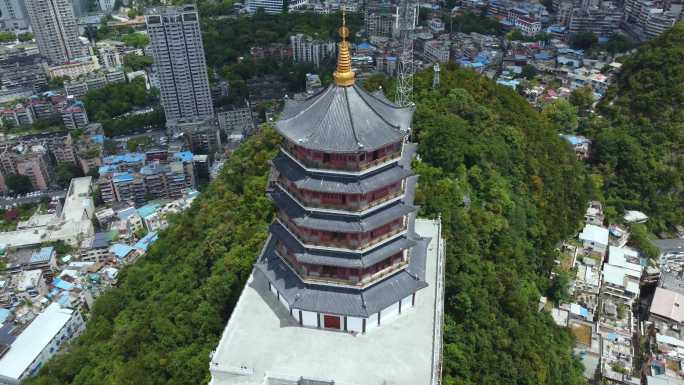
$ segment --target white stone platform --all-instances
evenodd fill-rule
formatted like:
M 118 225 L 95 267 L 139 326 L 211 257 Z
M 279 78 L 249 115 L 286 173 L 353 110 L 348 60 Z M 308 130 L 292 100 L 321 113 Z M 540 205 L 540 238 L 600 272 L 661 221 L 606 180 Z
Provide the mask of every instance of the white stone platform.
M 303 377 L 309 379 L 332 381 L 337 385 L 428 385 L 433 383 L 433 376 L 439 376 L 439 356 L 441 333 L 435 331 L 436 319 L 441 326 L 442 286 L 437 284 L 438 268 L 444 253 L 438 221 L 416 219 L 415 229 L 419 236 L 431 238 L 428 248 L 426 267 L 426 280 L 430 286 L 417 292 L 416 306 L 404 312 L 392 322 L 363 334 L 354 334 L 301 327 L 295 321 L 272 295 L 258 291 L 248 282 L 228 323 L 210 363 L 212 378 L 210 385 L 282 385 L 297 384 L 296 379 Z

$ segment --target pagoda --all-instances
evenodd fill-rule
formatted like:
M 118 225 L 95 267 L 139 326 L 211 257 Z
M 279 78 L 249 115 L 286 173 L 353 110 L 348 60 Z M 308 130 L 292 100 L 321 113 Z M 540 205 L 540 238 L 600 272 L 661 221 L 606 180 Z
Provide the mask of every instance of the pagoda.
M 421 238 L 413 232 L 416 209 L 413 205 L 416 177 L 411 170 L 411 162 L 416 146 L 407 140 L 414 108 L 397 106 L 379 92 L 370 94 L 355 84 L 348 40 L 349 31 L 343 17 L 334 82 L 327 88 L 303 100 L 287 100 L 284 111 L 274 127 L 284 138 L 282 147 L 273 162 L 268 194 L 277 207 L 277 214 L 270 228 L 270 235 L 255 266 L 254 280 L 279 301 L 300 326 L 360 333 L 383 325 L 415 306 L 417 291 L 426 287 L 425 274 L 427 240 Z

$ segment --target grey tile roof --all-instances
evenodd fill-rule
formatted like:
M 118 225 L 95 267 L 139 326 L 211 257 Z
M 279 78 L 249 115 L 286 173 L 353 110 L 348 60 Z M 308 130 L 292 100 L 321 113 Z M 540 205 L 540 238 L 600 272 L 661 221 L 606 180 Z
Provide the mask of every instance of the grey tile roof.
M 388 185 L 399 181 L 413 174 L 408 168 L 402 167 L 395 163 L 374 172 L 363 175 L 362 177 L 341 175 L 321 174 L 310 172 L 301 167 L 285 154 L 279 153 L 272 162 L 277 171 L 284 175 L 287 179 L 295 183 L 298 188 L 313 191 L 322 192 L 356 194 L 363 194 L 371 192 Z
M 364 150 L 371 151 L 402 140 L 408 132 L 414 110 L 413 108 L 401 108 L 389 102 L 368 93 L 356 85 L 352 87 L 339 87 L 333 84 L 325 90 L 302 101 L 288 100 L 281 116 L 276 125 L 277 131 L 294 143 L 303 147 L 330 153 L 346 153 Z
M 330 251 L 318 249 L 308 249 L 279 223 L 275 222 L 271 225 L 270 230 L 276 240 L 280 240 L 292 251 L 299 262 L 306 263 L 351 268 L 362 268 L 371 266 L 403 250 L 413 247 L 417 242 L 409 236 L 402 236 L 385 243 L 379 244 L 374 248 L 363 253 L 353 252 Z
M 416 245 L 412 248 L 410 264 L 407 268 L 389 276 L 372 286 L 362 289 L 358 289 L 308 284 L 304 283 L 283 261 L 274 251 L 274 238 L 270 237 L 264 251 L 255 265 L 254 279 L 256 284 L 265 285 L 269 281 L 293 308 L 310 311 L 360 317 L 367 317 L 427 286 L 424 278 L 419 275 L 425 268 L 428 239 L 420 239 Z
M 659 249 L 661 253 L 684 253 L 684 239 L 680 238 L 676 238 L 674 239 L 661 239 L 653 240 L 652 243 Z
M 306 210 L 280 189 L 276 189 L 270 195 L 278 208 L 284 211 L 295 224 L 302 227 L 318 230 L 351 233 L 360 233 L 367 232 L 388 223 L 416 210 L 416 207 L 401 202 L 397 202 L 388 207 L 383 207 L 368 214 L 363 216 L 348 216 L 336 214 L 330 214 Z

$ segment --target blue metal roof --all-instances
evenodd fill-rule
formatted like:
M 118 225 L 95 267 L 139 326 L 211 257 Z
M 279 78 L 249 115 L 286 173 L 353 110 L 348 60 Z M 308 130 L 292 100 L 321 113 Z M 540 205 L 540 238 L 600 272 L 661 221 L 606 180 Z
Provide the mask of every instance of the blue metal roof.
M 153 231 L 149 233 L 142 238 L 135 244 L 135 248 L 140 249 L 144 251 L 147 251 L 152 244 L 158 239 L 158 233 Z
M 145 218 L 155 213 L 156 211 L 160 206 L 160 204 L 155 202 L 153 202 L 145 205 L 137 209 L 138 214 L 143 218 Z
M 116 258 L 122 259 L 135 250 L 134 248 L 128 245 L 124 244 L 115 244 L 110 247 L 110 251 L 115 254 Z
M 185 162 L 192 162 L 193 157 L 193 153 L 189 151 L 181 151 L 183 152 L 178 152 L 173 155 L 174 159 L 179 160 Z
M 52 256 L 54 249 L 53 247 L 43 247 L 38 251 L 33 253 L 30 260 L 30 263 L 37 263 L 49 261 Z
M 143 162 L 145 159 L 145 153 L 127 153 L 120 155 L 114 155 L 105 157 L 103 160 L 105 164 L 118 164 L 122 163 L 131 164 Z
M 117 213 L 119 219 L 124 220 L 128 219 L 128 218 L 137 213 L 137 211 L 132 207 L 128 207 L 128 208 L 121 210 Z
M 115 173 L 112 178 L 115 183 L 130 182 L 132 182 L 134 179 L 133 175 L 127 172 L 123 172 L 121 173 Z
M 0 308 L 0 324 L 3 324 L 9 316 L 10 315 L 10 311 L 8 309 L 4 308 Z
M 52 283 L 55 287 L 60 289 L 62 290 L 69 291 L 73 289 L 74 285 L 70 283 L 59 278 L 55 278 Z
M 99 144 L 103 144 L 105 139 L 104 135 L 98 134 L 94 135 L 90 135 L 92 136 L 90 137 L 92 141 Z

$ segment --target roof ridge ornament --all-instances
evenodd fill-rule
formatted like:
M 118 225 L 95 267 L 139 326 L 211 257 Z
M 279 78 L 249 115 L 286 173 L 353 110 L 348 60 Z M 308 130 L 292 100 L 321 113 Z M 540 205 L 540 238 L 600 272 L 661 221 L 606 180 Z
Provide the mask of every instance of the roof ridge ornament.
M 355 81 L 355 76 L 351 64 L 351 57 L 349 49 L 349 43 L 347 39 L 349 35 L 349 30 L 346 25 L 346 12 L 343 8 L 342 17 L 342 25 L 339 29 L 339 34 L 341 38 L 339 45 L 337 64 L 336 70 L 333 75 L 336 85 L 345 87 L 353 85 Z

